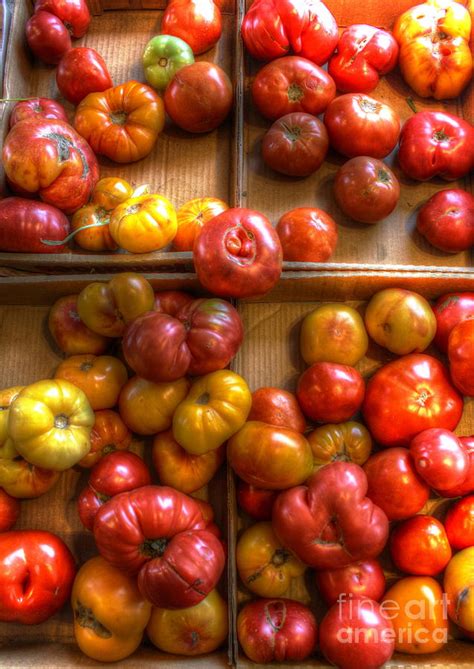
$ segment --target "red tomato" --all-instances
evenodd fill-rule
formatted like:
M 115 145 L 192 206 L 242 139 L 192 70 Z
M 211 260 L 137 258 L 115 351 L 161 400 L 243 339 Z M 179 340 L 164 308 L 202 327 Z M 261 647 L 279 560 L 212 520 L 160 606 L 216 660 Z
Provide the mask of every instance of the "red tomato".
M 474 318 L 474 293 L 464 292 L 466 293 L 451 293 L 441 296 L 434 305 L 433 309 L 437 322 L 437 328 L 434 343 L 443 353 L 447 353 L 449 336 L 453 328 L 460 322 L 468 318 Z
M 400 446 L 408 446 L 409 442 L 421 431 L 434 427 L 454 430 L 460 420 L 463 409 L 463 400 L 450 382 L 446 368 L 439 360 L 425 354 L 411 354 L 390 362 L 379 369 L 368 382 L 362 409 L 366 423 L 375 440 L 383 447 Z
M 174 123 L 186 131 L 196 133 L 205 133 L 213 130 L 223 123 L 232 108 L 233 98 L 233 90 L 231 81 L 223 69 L 212 63 L 200 61 L 181 68 L 176 74 L 166 89 L 164 96 L 165 109 Z
M 474 165 L 474 127 L 468 122 L 452 114 L 442 111 L 425 111 L 416 113 L 405 122 L 400 137 L 398 160 L 401 168 L 407 176 L 413 179 L 424 181 L 439 176 L 447 180 L 455 180 L 467 175 Z
M 11 496 L 0 487 L 0 533 L 10 530 L 16 522 L 20 513 L 21 506 L 19 500 Z
M 417 515 L 401 523 L 392 531 L 390 545 L 391 557 L 396 567 L 403 572 L 414 575 L 433 576 L 442 572 L 451 558 L 452 553 L 444 527 L 436 518 L 426 515 Z
M 328 70 L 335 82 L 338 90 L 344 93 L 356 92 L 363 93 L 369 93 L 377 86 L 380 76 L 384 75 L 391 71 L 397 64 L 399 49 L 397 42 L 390 32 L 365 24 L 354 24 L 345 29 L 339 39 L 336 51 L 329 61 Z
M 154 310 L 175 317 L 180 310 L 182 308 L 192 302 L 194 298 L 186 292 L 169 290 L 171 291 L 161 291 L 155 294 Z
M 445 521 L 445 526 L 448 540 L 453 549 L 458 550 L 474 546 L 474 495 L 470 495 L 456 502 L 448 511 Z
M 361 375 L 354 367 L 328 362 L 316 362 L 303 373 L 299 379 L 296 394 L 301 407 L 305 415 L 313 421 L 325 423 L 337 423 L 349 420 L 360 408 L 364 398 L 365 384 Z
M 450 431 L 446 429 L 432 428 L 418 433 L 410 443 L 410 454 L 412 455 L 415 467 L 418 473 L 426 482 L 431 487 L 439 490 L 452 488 L 463 483 L 468 473 L 470 460 L 465 450 L 457 437 Z
M 418 232 L 426 238 L 432 245 L 441 250 L 450 253 L 457 253 L 469 249 L 474 243 L 474 196 L 467 192 L 459 189 L 449 189 L 436 192 L 419 210 L 416 223 Z
M 57 612 L 69 598 L 76 570 L 73 557 L 68 547 L 60 538 L 49 532 L 37 530 L 25 530 L 0 533 L 0 621 L 5 622 L 15 622 L 31 625 L 43 622 Z
M 221 36 L 222 30 L 222 19 L 219 7 L 211 0 L 171 0 L 168 4 L 162 18 L 160 32 L 180 38 L 190 46 L 194 54 L 201 54 L 211 49 Z
M 450 372 L 452 380 L 457 389 L 465 395 L 474 396 L 474 319 L 467 319 L 457 324 L 452 330 L 449 336 L 448 345 L 448 355 Z
M 262 387 L 253 392 L 252 397 L 252 406 L 247 421 L 260 421 L 271 425 L 283 427 L 302 433 L 306 431 L 306 422 L 294 394 L 278 388 L 266 387 Z
M 396 146 L 400 132 L 400 122 L 397 114 L 390 106 L 364 94 L 348 94 L 336 97 L 328 106 L 325 113 L 324 120 L 328 133 L 331 146 L 337 151 L 350 158 L 358 156 L 368 156 L 381 159 L 387 156 Z
M 90 13 L 87 4 L 86 0 L 36 0 L 34 8 L 36 13 L 39 10 L 44 10 L 50 12 L 58 17 L 64 24 L 73 38 L 80 38 L 85 34 L 89 26 L 91 19 Z
M 104 60 L 98 52 L 88 47 L 77 47 L 69 50 L 59 63 L 56 74 L 56 83 L 61 94 L 70 102 L 76 105 L 84 99 L 89 93 L 100 92 L 112 87 L 113 83 Z
M 282 250 L 278 236 L 268 219 L 258 212 L 242 208 L 232 208 L 225 211 L 203 226 L 195 242 L 193 257 L 198 278 L 204 288 L 217 295 L 241 298 L 265 294 L 275 285 L 280 276 L 282 265 Z
M 343 165 L 336 174 L 334 185 L 334 194 L 337 203 L 344 213 L 358 222 L 367 223 L 375 223 L 382 220 L 390 215 L 397 205 L 400 194 L 400 185 L 394 174 L 384 162 L 375 158 L 360 156 L 351 159 Z
M 257 74 L 252 85 L 252 99 L 259 112 L 268 119 L 275 120 L 287 114 L 294 112 L 304 112 L 315 116 L 323 112 L 329 103 L 336 96 L 336 88 L 334 82 L 327 72 L 309 60 L 296 56 L 287 56 L 276 60 L 263 67 Z
M 243 511 L 256 520 L 270 520 L 272 515 L 272 510 L 274 502 L 278 494 L 278 491 L 259 488 L 247 483 L 241 479 L 237 479 L 237 500 L 238 504 Z
M 0 251 L 34 253 L 58 253 L 68 251 L 66 245 L 62 244 L 52 246 L 45 244 L 44 240 L 62 241 L 69 233 L 70 228 L 69 222 L 64 213 L 55 207 L 45 203 L 18 197 L 8 197 L 0 201 Z
M 316 647 L 317 639 L 317 622 L 309 608 L 299 602 L 289 599 L 262 599 L 246 604 L 240 612 L 237 621 L 237 633 L 238 639 L 247 657 L 254 662 L 260 663 L 292 661 L 303 661 L 313 653 Z
M 48 98 L 33 98 L 17 102 L 14 106 L 10 115 L 9 126 L 11 128 L 20 121 L 37 117 L 68 122 L 68 119 L 64 108 L 58 101 Z
M 69 295 L 58 299 L 51 308 L 48 317 L 48 325 L 50 333 L 54 341 L 61 351 L 69 355 L 76 355 L 85 354 L 100 355 L 106 352 L 111 340 L 90 330 L 81 320 L 77 310 L 77 295 Z
M 296 112 L 283 116 L 275 121 L 262 139 L 262 154 L 264 162 L 270 167 L 276 171 L 289 176 L 301 177 L 309 175 L 318 170 L 326 157 L 329 145 L 327 133 L 325 126 L 318 118 L 309 114 Z
M 375 559 L 368 559 L 363 561 L 355 562 L 341 568 L 331 568 L 317 571 L 315 575 L 317 587 L 325 602 L 329 607 L 336 603 L 342 594 L 351 597 L 362 597 L 379 601 L 385 592 L 386 584 L 384 573 L 379 561 Z
M 27 42 L 31 50 L 39 59 L 48 64 L 54 65 L 58 64 L 64 55 L 70 50 L 72 45 L 70 35 L 67 29 L 61 21 L 52 13 L 45 11 L 39 11 L 34 13 L 32 17 L 26 22 L 26 36 Z
M 452 488 L 440 491 L 437 491 L 441 496 L 450 498 L 462 496 L 474 492 L 474 436 L 467 436 L 463 437 L 459 437 L 459 441 L 467 454 L 469 459 L 469 466 L 467 476 L 461 484 Z
M 302 207 L 286 212 L 278 222 L 276 228 L 283 250 L 283 259 L 289 261 L 312 262 L 325 262 L 330 258 L 336 247 L 338 236 L 337 226 L 333 218 L 323 210 L 316 208 Z

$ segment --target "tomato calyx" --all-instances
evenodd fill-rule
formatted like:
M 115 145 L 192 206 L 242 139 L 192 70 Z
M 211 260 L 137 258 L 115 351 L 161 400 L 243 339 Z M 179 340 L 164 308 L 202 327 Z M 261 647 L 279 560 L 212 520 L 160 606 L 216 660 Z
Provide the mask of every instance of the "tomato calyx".
M 200 640 L 200 634 L 196 630 L 192 630 L 190 634 L 190 647 L 193 648 L 197 646 Z
M 55 428 L 60 429 L 65 429 L 69 426 L 69 421 L 67 416 L 63 414 L 58 414 L 54 419 L 54 424 Z
M 116 451 L 117 449 L 114 443 L 110 443 L 106 445 L 101 449 L 104 456 L 105 455 Z
M 355 49 L 353 54 L 349 60 L 347 65 L 352 65 L 361 51 L 363 50 L 369 41 L 370 38 L 367 35 L 360 40 Z
M 58 157 L 61 163 L 70 158 L 72 142 L 67 138 L 60 134 L 55 132 L 51 132 L 44 135 L 49 139 L 53 140 L 56 144 L 58 153 Z
M 170 540 L 164 537 L 159 537 L 161 538 L 147 540 L 141 545 L 140 552 L 147 557 L 153 558 L 157 557 L 161 557 L 164 553 Z
M 455 620 L 459 620 L 459 613 L 460 609 L 464 603 L 464 600 L 468 598 L 470 593 L 470 588 L 471 587 L 467 586 L 460 592 L 456 599 Z
M 122 110 L 117 110 L 119 111 L 110 112 L 109 117 L 114 124 L 121 126 L 125 125 L 127 121 L 128 115 L 127 113 Z
M 436 130 L 434 131 L 432 136 L 435 141 L 441 143 L 445 141 L 450 141 L 450 136 L 446 133 L 444 129 L 439 129 L 441 130 Z
M 196 404 L 201 405 L 207 405 L 209 402 L 210 398 L 210 394 L 207 392 L 205 392 L 196 400 Z
M 250 230 L 246 230 L 243 226 L 239 225 L 229 229 L 225 234 L 223 242 L 226 250 L 233 261 L 243 266 L 252 264 L 256 257 L 256 242 L 254 234 Z
M 80 366 L 80 370 L 84 372 L 88 372 L 93 367 L 93 363 L 90 361 L 84 361 Z
M 390 183 L 391 179 L 389 174 L 386 170 L 382 169 L 379 169 L 377 173 L 377 177 L 380 182 L 385 183 Z
M 288 126 L 287 124 L 283 123 L 282 122 L 282 127 L 284 131 L 286 138 L 290 140 L 290 141 L 294 143 L 295 142 L 300 138 L 301 134 L 301 127 L 297 126 Z
M 91 629 L 98 637 L 106 639 L 112 637 L 112 633 L 101 623 L 96 619 L 91 608 L 84 606 L 78 599 L 77 606 L 74 610 L 75 617 L 77 622 L 81 627 Z
M 301 87 L 296 83 L 292 83 L 289 87 L 287 92 L 289 101 L 294 102 L 298 102 L 304 97 L 304 93 Z
M 265 617 L 270 626 L 272 627 L 275 632 L 279 632 L 284 626 L 286 619 L 287 614 L 287 610 L 285 602 L 279 601 L 272 601 L 266 604 L 265 603 L 264 611 Z
M 167 58 L 162 56 L 158 61 L 157 65 L 164 68 L 165 67 L 168 65 L 168 60 Z
M 377 113 L 380 109 L 380 105 L 378 102 L 364 98 L 359 98 L 357 101 L 363 113 Z

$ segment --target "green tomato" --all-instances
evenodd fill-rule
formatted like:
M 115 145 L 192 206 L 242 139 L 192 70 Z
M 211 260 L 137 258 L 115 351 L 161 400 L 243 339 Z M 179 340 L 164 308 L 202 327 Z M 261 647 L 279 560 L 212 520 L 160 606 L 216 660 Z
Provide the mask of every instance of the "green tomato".
M 142 56 L 142 60 L 146 78 L 149 84 L 154 88 L 158 90 L 164 90 L 172 80 L 178 70 L 187 65 L 194 63 L 194 56 L 191 47 L 184 41 L 180 38 L 168 35 L 158 35 L 151 39 L 146 46 Z

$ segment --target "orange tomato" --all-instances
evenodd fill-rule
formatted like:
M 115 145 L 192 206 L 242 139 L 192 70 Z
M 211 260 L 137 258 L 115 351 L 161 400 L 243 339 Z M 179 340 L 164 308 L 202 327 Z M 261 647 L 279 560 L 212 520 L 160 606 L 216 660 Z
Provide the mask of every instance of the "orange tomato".
M 77 244 L 83 249 L 98 252 L 108 250 L 116 250 L 118 246 L 111 236 L 109 228 L 110 218 L 110 213 L 103 208 L 90 202 L 89 204 L 76 211 L 72 218 L 71 223 L 72 231 L 76 232 L 74 239 Z M 87 226 L 95 226 L 82 229 Z
M 181 252 L 194 250 L 193 249 L 195 239 L 203 226 L 209 221 L 222 212 L 230 207 L 225 202 L 216 198 L 206 197 L 208 198 L 198 198 L 188 201 L 177 210 L 177 232 L 173 242 L 174 249 Z
M 100 458 L 109 453 L 118 450 L 126 450 L 130 447 L 132 439 L 131 433 L 122 420 L 119 414 L 107 409 L 95 411 L 95 422 L 90 436 L 91 444 L 90 452 L 77 464 L 88 469 L 98 462 Z
M 82 322 L 77 309 L 77 301 L 78 295 L 70 295 L 58 299 L 51 308 L 48 317 L 48 326 L 51 334 L 58 347 L 65 353 L 69 355 L 82 354 L 92 354 L 99 355 L 105 352 L 109 346 L 110 340 L 104 336 L 92 331 Z
M 175 409 L 185 399 L 191 383 L 184 377 L 176 381 L 167 383 L 154 383 L 134 375 L 123 387 L 119 399 L 119 411 L 123 420 L 130 430 L 140 435 L 152 435 L 170 428 Z
M 52 488 L 56 483 L 60 476 L 60 472 L 48 470 L 35 466 L 31 464 L 22 458 L 18 458 L 12 459 L 0 459 L 0 487 L 13 497 L 22 499 L 37 498 Z
M 225 449 L 224 444 L 215 450 L 210 451 L 202 455 L 192 455 L 179 445 L 174 438 L 171 430 L 157 434 L 154 440 L 152 452 L 153 464 L 160 480 L 161 484 L 169 486 L 187 494 L 194 492 L 207 484 L 218 470 L 225 457 Z
M 462 550 L 452 557 L 446 568 L 444 576 L 444 589 L 446 593 L 448 604 L 448 613 L 450 618 L 459 626 L 470 633 L 474 633 L 474 547 L 470 547 Z
M 331 462 L 338 461 L 353 462 L 361 466 L 370 456 L 372 448 L 372 439 L 370 433 L 364 425 L 354 421 L 349 421 L 337 424 L 327 424 L 319 426 L 306 437 L 312 449 L 315 470 Z
M 170 243 L 175 236 L 177 229 L 176 213 L 171 202 L 164 197 L 156 194 L 147 194 L 136 197 L 132 197 L 116 207 L 111 214 L 110 223 L 110 233 L 117 244 L 122 248 L 133 253 L 146 253 L 162 249 Z
M 54 378 L 68 381 L 84 392 L 93 410 L 109 409 L 116 405 L 118 400 L 121 389 L 126 382 L 128 377 L 125 365 L 117 358 L 110 356 L 79 355 L 67 358 L 57 367 Z
M 134 189 L 126 180 L 118 177 L 105 177 L 97 183 L 92 193 L 91 202 L 104 209 L 110 211 L 133 195 Z

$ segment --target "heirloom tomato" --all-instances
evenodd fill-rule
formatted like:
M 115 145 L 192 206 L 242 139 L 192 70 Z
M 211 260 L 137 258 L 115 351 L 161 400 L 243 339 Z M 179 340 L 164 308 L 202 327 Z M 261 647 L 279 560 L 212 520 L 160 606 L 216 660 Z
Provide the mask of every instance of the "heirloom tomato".
M 474 547 L 468 547 L 455 554 L 450 561 L 446 568 L 444 575 L 444 590 L 446 594 L 448 609 L 448 614 L 452 621 L 459 625 L 462 629 L 472 633 L 474 632 Z
M 457 501 L 449 509 L 444 522 L 448 540 L 453 549 L 458 550 L 474 546 L 474 495 L 469 495 Z
M 461 484 L 452 488 L 437 491 L 441 496 L 449 498 L 454 497 L 461 497 L 467 494 L 474 492 L 474 436 L 466 436 L 458 438 L 469 459 L 469 464 L 467 476 Z
M 76 47 L 67 51 L 60 61 L 56 73 L 56 84 L 63 97 L 74 105 L 78 105 L 89 94 L 100 92 L 110 88 L 113 84 L 105 62 L 101 55 L 94 49 L 87 47 Z M 99 153 L 96 147 L 92 146 L 95 152 Z M 83 132 L 78 130 L 79 134 L 85 136 Z
M 47 531 L 33 530 L 23 530 L 0 533 L 0 620 L 4 622 L 14 622 L 31 625 L 43 622 L 59 611 L 68 598 L 71 591 L 76 569 L 73 557 L 68 547 L 59 537 Z
M 116 662 L 127 657 L 137 649 L 143 637 L 143 633 L 151 615 L 151 605 L 139 592 L 135 578 L 97 556 L 92 558 L 83 564 L 78 572 L 72 589 L 71 604 L 74 616 L 74 635 L 79 648 L 89 657 L 98 661 Z
M 197 198 L 187 202 L 178 209 L 177 214 L 177 232 L 173 240 L 173 248 L 178 251 L 193 251 L 194 244 L 195 240 L 203 226 L 221 213 L 229 208 L 227 204 L 220 199 L 210 198 Z
M 90 452 L 77 463 L 82 467 L 89 468 L 93 466 L 104 456 L 111 452 L 127 450 L 130 446 L 132 441 L 132 434 L 122 420 L 119 414 L 110 410 L 106 409 L 95 412 L 95 421 L 90 435 L 91 445 Z
M 94 204 L 89 203 L 75 212 L 71 221 L 71 228 L 74 233 L 74 239 L 78 246 L 86 250 L 99 252 L 118 249 L 118 245 L 114 240 L 110 234 L 110 212 Z
M 0 250 L 9 252 L 38 253 L 67 252 L 67 248 L 63 241 L 69 233 L 69 222 L 63 212 L 51 205 L 33 200 L 17 197 L 8 197 L 0 201 Z M 53 241 L 55 245 L 49 245 L 48 241 Z
M 273 61 L 262 68 L 257 74 L 252 85 L 252 100 L 260 113 L 271 120 L 275 120 L 292 112 L 304 112 L 316 116 L 324 111 L 331 100 L 335 97 L 336 89 L 334 82 L 327 72 L 309 60 L 296 56 L 287 56 Z
M 418 473 L 430 487 L 439 490 L 452 488 L 463 483 L 469 471 L 470 459 L 459 439 L 449 430 L 437 428 L 430 428 L 419 433 L 411 440 L 409 450 Z
M 99 178 L 99 170 L 97 160 L 89 145 L 70 125 L 63 121 L 45 119 L 38 117 L 18 123 L 12 128 L 5 139 L 3 149 L 3 163 L 6 174 L 13 188 L 17 187 L 28 193 L 37 194 L 46 202 L 68 213 L 72 213 L 85 204 L 89 199 L 91 193 Z
M 253 210 L 242 208 L 230 208 L 205 224 L 196 239 L 193 251 L 193 258 L 198 278 L 203 287 L 218 295 L 240 298 L 265 294 L 276 284 L 281 274 L 282 262 L 282 250 L 279 238 L 270 221 L 263 215 Z
M 51 120 L 60 120 L 68 123 L 68 118 L 64 107 L 56 100 L 48 98 L 32 98 L 20 101 L 15 104 L 10 115 L 9 122 L 9 128 L 11 128 L 19 122 L 23 120 L 34 118 L 45 118 Z
M 21 507 L 20 503 L 17 498 L 15 498 L 7 493 L 3 488 L 0 488 L 0 533 L 6 532 L 12 528 L 16 522 L 20 513 Z
M 443 571 L 451 558 L 452 553 L 446 532 L 443 525 L 436 518 L 426 515 L 417 515 L 397 525 L 391 533 L 390 546 L 390 551 L 393 563 L 400 570 L 408 574 L 427 576 L 434 576 Z
M 316 571 L 315 576 L 316 584 L 327 606 L 331 606 L 338 602 L 340 595 L 352 597 L 361 597 L 379 601 L 385 592 L 386 584 L 384 573 L 379 561 L 375 559 L 368 559 L 363 561 L 355 562 L 341 568 L 332 568 Z
M 134 189 L 127 181 L 119 177 L 106 177 L 99 180 L 92 193 L 91 202 L 107 211 L 111 211 L 117 206 L 132 196 Z
M 154 90 L 145 84 L 132 80 L 113 88 L 111 83 L 97 92 L 92 92 L 84 98 L 77 108 L 74 123 L 76 130 L 90 143 L 93 150 L 98 154 L 104 155 L 115 162 L 128 163 L 142 159 L 151 152 L 164 126 L 165 121 L 164 104 Z
M 247 419 L 251 406 L 251 394 L 247 384 L 243 378 L 234 372 L 226 369 L 213 372 L 202 377 L 193 383 L 187 396 L 176 408 L 173 418 L 173 435 L 177 442 L 190 453 L 196 455 L 201 455 L 217 448 L 234 434 L 241 429 Z
M 321 209 L 306 207 L 300 207 L 287 212 L 279 219 L 276 228 L 282 247 L 284 260 L 304 262 L 325 262 L 330 258 L 336 247 L 338 236 L 337 226 L 333 218 Z
M 106 351 L 110 343 L 109 339 L 92 331 L 82 322 L 77 309 L 77 295 L 69 295 L 58 299 L 51 308 L 48 317 L 48 325 L 50 334 L 61 351 L 69 355 L 78 355 L 82 354 L 101 355 Z
M 372 449 L 372 439 L 365 425 L 352 421 L 335 424 L 326 424 L 318 427 L 307 436 L 308 441 L 312 450 L 314 471 L 334 461 L 352 462 L 361 466 L 368 460 Z
M 457 324 L 452 330 L 449 336 L 448 347 L 448 353 L 449 367 L 452 380 L 457 389 L 465 395 L 474 396 L 474 319 L 467 319 Z
M 4 489 L 10 496 L 20 499 L 29 499 L 38 497 L 50 490 L 56 483 L 60 476 L 60 472 L 43 469 L 35 466 L 31 464 L 22 458 L 14 457 L 14 459 L 4 458 L 0 459 L 0 487 Z
M 288 176 L 301 177 L 307 176 L 318 170 L 325 159 L 329 146 L 328 135 L 324 124 L 316 117 L 306 113 L 293 112 L 277 119 L 262 138 L 262 156 L 265 163 L 274 170 Z
M 238 505 L 243 511 L 256 520 L 271 520 L 273 504 L 278 494 L 278 491 L 265 489 L 256 487 L 247 483 L 241 479 L 237 479 L 236 490 Z
M 163 15 L 161 25 L 161 33 L 178 37 L 185 41 L 196 55 L 203 53 L 211 49 L 221 36 L 222 30 L 222 17 L 219 7 L 211 0 L 170 0 Z
M 168 291 L 160 291 L 155 293 L 154 310 L 175 317 L 182 308 L 192 302 L 194 298 L 186 292 L 170 290 Z
M 161 250 L 173 240 L 177 230 L 177 224 L 176 213 L 170 201 L 161 195 L 153 194 L 148 194 L 129 198 L 116 207 L 110 215 L 109 231 L 112 238 L 120 247 L 132 253 L 146 253 Z
M 11 459 L 17 456 L 18 454 L 9 435 L 8 428 L 9 410 L 13 401 L 14 401 L 25 386 L 15 386 L 0 390 L 0 459 Z
M 441 296 L 436 302 L 433 309 L 437 322 L 437 328 L 434 340 L 435 345 L 444 353 L 447 353 L 448 347 L 449 336 L 453 328 L 460 322 L 469 318 L 474 318 L 474 292 L 467 292 L 463 293 L 451 293 Z
M 142 56 L 142 62 L 147 82 L 155 89 L 161 91 L 165 89 L 171 81 L 179 69 L 194 62 L 194 58 L 193 51 L 188 43 L 177 37 L 165 34 L 161 34 L 154 37 L 148 42 Z
M 364 94 L 347 94 L 336 97 L 328 106 L 324 116 L 324 122 L 328 132 L 330 145 L 340 153 L 350 158 L 358 156 L 368 156 L 381 159 L 387 156 L 396 146 L 400 132 L 400 121 L 396 112 L 388 105 Z
M 436 192 L 419 210 L 416 224 L 418 232 L 426 238 L 436 248 L 449 253 L 456 253 L 467 250 L 474 245 L 474 197 L 469 192 L 459 189 L 449 189 Z
M 34 7 L 35 12 L 42 10 L 50 12 L 59 18 L 64 24 L 73 38 L 79 38 L 85 35 L 91 21 L 91 17 L 86 0 L 36 0 Z
M 459 422 L 463 409 L 463 400 L 451 383 L 445 366 L 437 359 L 425 354 L 410 354 L 390 362 L 378 369 L 368 382 L 362 409 L 365 421 L 374 439 L 383 447 L 400 446 L 407 446 L 416 435 L 426 429 L 434 427 L 453 430 Z
M 72 45 L 70 35 L 67 29 L 57 16 L 47 11 L 39 10 L 33 14 L 26 24 L 25 31 L 27 43 L 34 55 L 44 62 L 51 65 L 57 65 L 65 54 L 70 50 Z
M 249 421 L 258 421 L 279 427 L 284 427 L 302 433 L 306 431 L 306 422 L 298 403 L 295 395 L 287 391 L 278 388 L 266 387 L 258 389 L 252 393 L 252 406 L 248 418 Z

